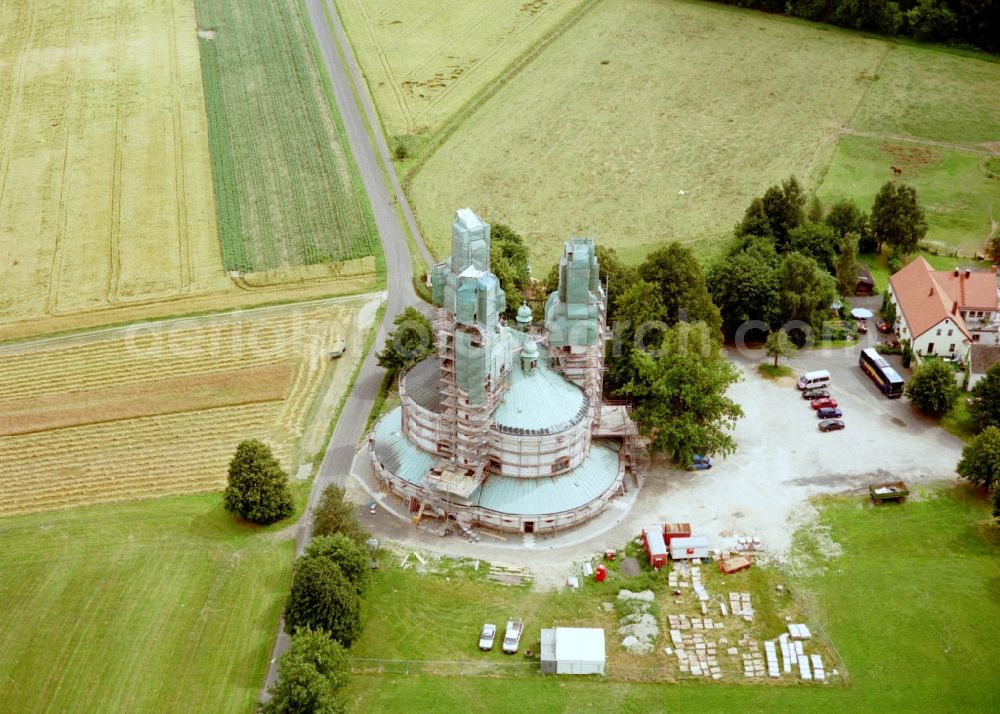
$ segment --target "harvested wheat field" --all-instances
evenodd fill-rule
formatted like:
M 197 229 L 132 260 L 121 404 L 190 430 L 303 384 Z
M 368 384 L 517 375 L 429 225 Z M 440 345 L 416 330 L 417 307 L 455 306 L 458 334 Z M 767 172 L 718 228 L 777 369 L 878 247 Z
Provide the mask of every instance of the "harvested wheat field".
M 0 4 L 0 182 L 0 340 L 152 317 L 231 308 L 293 297 L 313 297 L 371 289 L 379 277 L 372 251 L 357 260 L 233 279 L 225 273 L 220 246 L 195 10 L 191 1 L 155 0 L 127 4 L 124 0 L 41 0 Z
M 272 308 L 254 312 L 124 328 L 105 338 L 75 341 L 71 346 L 5 349 L 0 390 L 0 516 L 82 504 L 217 489 L 225 484 L 226 466 L 238 441 L 258 437 L 270 444 L 283 465 L 293 474 L 319 450 L 332 412 L 360 355 L 364 332 L 373 322 L 378 299 L 356 298 L 303 307 Z M 331 362 L 326 353 L 337 336 L 348 337 L 348 349 L 342 358 Z

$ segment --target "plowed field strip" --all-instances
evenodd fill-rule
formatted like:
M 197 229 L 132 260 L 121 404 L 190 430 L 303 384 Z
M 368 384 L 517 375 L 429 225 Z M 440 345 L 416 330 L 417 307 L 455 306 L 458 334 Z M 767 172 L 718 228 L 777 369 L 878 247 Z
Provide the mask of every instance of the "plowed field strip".
M 98 390 L 54 393 L 23 399 L 0 401 L 0 436 L 31 433 L 74 426 L 207 409 L 218 407 L 282 400 L 286 397 L 295 370 L 292 362 L 284 362 L 273 365 L 202 375 L 194 375 L 149 381 L 140 381 Z

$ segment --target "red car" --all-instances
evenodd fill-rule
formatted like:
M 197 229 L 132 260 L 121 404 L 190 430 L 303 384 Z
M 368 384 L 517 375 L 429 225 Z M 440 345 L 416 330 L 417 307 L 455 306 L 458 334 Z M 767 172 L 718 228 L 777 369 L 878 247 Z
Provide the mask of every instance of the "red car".
M 813 400 L 810 404 L 815 411 L 821 408 L 836 408 L 838 405 L 837 401 L 829 397 Z

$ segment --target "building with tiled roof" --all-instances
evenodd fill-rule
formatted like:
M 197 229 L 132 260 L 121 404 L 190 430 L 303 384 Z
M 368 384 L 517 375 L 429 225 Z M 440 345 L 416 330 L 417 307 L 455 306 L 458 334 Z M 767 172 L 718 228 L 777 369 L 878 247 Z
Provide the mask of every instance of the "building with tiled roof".
M 998 331 L 998 302 L 997 281 L 995 273 L 956 268 L 951 271 L 937 271 L 922 257 L 918 257 L 890 277 L 889 295 L 896 308 L 897 321 L 894 326 L 901 338 L 909 340 L 918 358 L 926 355 L 957 356 L 964 361 L 968 356 L 970 346 L 977 343 L 996 344 Z
M 374 472 L 384 488 L 400 496 L 417 521 L 427 516 L 456 521 L 464 531 L 473 524 L 526 533 L 550 531 L 576 525 L 596 515 L 627 488 L 626 475 L 634 472 L 638 455 L 638 432 L 624 406 L 601 404 L 606 302 L 593 240 L 575 238 L 567 243 L 561 263 L 559 288 L 546 302 L 544 328 L 531 327 L 531 311 L 526 306 L 518 313 L 517 328 L 507 326 L 502 318 L 507 298 L 490 269 L 490 227 L 469 209 L 460 209 L 452 226 L 452 257 L 432 271 L 432 296 L 438 308 L 433 319 L 436 353 L 415 365 L 400 378 L 400 405 L 379 421 L 369 438 L 369 451 Z

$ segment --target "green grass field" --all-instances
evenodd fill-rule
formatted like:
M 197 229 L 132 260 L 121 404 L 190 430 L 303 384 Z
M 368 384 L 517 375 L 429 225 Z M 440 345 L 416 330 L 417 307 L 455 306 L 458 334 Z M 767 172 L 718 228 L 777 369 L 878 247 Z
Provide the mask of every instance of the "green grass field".
M 264 530 L 236 524 L 222 508 L 220 493 L 213 494 L 90 507 L 0 520 L 0 607 L 4 624 L 0 634 L 0 711 L 248 712 L 253 709 L 264 675 L 290 577 L 294 541 L 277 539 L 274 528 Z
M 984 500 L 961 487 L 924 490 L 902 506 L 871 507 L 859 497 L 831 499 L 821 508 L 821 524 L 844 551 L 832 560 L 818 554 L 810 527 L 797 536 L 797 575 L 783 581 L 808 604 L 820 628 L 832 641 L 849 669 L 849 686 L 776 686 L 766 683 L 746 685 L 687 683 L 672 685 L 629 684 L 531 676 L 512 681 L 510 677 L 355 675 L 349 688 L 357 711 L 444 711 L 460 707 L 463 711 L 516 712 L 529 705 L 535 711 L 570 711 L 602 702 L 622 712 L 677 711 L 834 711 L 859 712 L 916 711 L 991 711 L 1000 707 L 1000 687 L 996 686 L 995 663 L 1000 652 L 993 624 L 1000 615 L 1000 534 L 988 523 L 990 513 Z M 448 588 L 429 577 L 403 588 L 390 582 L 386 594 L 399 599 L 385 615 L 383 628 L 374 632 L 372 622 L 352 654 L 369 657 L 375 638 L 409 634 L 412 644 L 386 645 L 397 655 L 430 657 L 443 655 L 422 625 L 438 621 L 440 611 L 450 609 Z M 476 619 L 470 612 L 443 626 L 449 631 L 475 629 Z M 519 604 L 528 596 L 515 594 L 501 602 Z M 476 604 L 480 610 L 498 606 L 490 599 Z M 451 582 L 460 597 L 464 586 Z
M 461 14 L 444 2 L 421 3 L 418 10 L 387 2 L 371 4 L 344 0 L 339 6 L 388 134 L 439 131 L 433 141 L 417 142 L 418 160 L 399 163 L 424 236 L 437 256 L 447 253 L 449 220 L 455 208 L 471 205 L 488 220 L 505 222 L 529 238 L 533 263 L 546 267 L 558 259 L 561 243 L 571 234 L 588 235 L 617 248 L 626 261 L 637 262 L 654 246 L 669 239 L 690 243 L 703 259 L 716 255 L 751 198 L 792 173 L 827 202 L 850 196 L 867 208 L 895 165 L 919 191 L 929 218 L 928 242 L 942 250 L 974 256 L 989 235 L 1000 198 L 1000 181 L 988 177 L 990 152 L 1000 152 L 1000 122 L 995 89 L 1000 83 L 1000 63 L 986 56 L 876 38 L 828 27 L 692 0 L 603 0 L 572 10 L 544 36 L 538 20 L 522 37 L 538 37 L 510 77 L 495 64 L 474 64 L 476 72 L 464 72 L 465 49 L 509 20 L 487 0 L 464 4 Z M 458 34 L 454 24 L 483 17 Z M 560 8 L 544 8 L 551 21 Z M 499 45 L 497 51 L 511 52 L 510 42 Z
M 991 219 L 1000 219 L 1000 181 L 987 177 L 983 169 L 984 154 L 891 140 L 846 135 L 839 144 L 827 174 L 817 194 L 827 204 L 845 197 L 853 199 L 863 210 L 869 211 L 879 188 L 891 177 L 890 166 L 902 167 L 904 182 L 915 187 L 929 225 L 924 242 L 943 252 L 958 251 L 960 255 L 970 257 L 982 253 L 993 228 Z
M 710 254 L 728 234 L 753 196 L 793 173 L 808 187 L 815 186 L 834 152 L 842 126 L 851 117 L 870 83 L 863 77 L 875 71 L 885 51 L 885 42 L 707 3 L 603 0 L 483 104 L 410 179 L 409 188 L 425 239 L 438 256 L 446 253 L 451 213 L 469 204 L 490 221 L 507 223 L 528 238 L 533 263 L 543 269 L 557 261 L 564 239 L 579 233 L 616 248 L 626 260 L 638 261 L 653 247 L 671 238 L 695 245 L 699 253 Z
M 377 254 L 377 237 L 367 217 L 367 201 L 338 128 L 335 108 L 331 106 L 312 51 L 313 33 L 299 3 L 275 3 L 262 0 L 197 0 L 197 10 L 211 154 L 224 263 L 227 270 L 265 271 L 279 267 L 333 263 Z
M 394 144 L 401 142 L 412 151 L 464 105 L 562 23 L 568 16 L 592 0 L 532 0 L 514 3 L 503 0 L 465 0 L 460 3 L 401 3 L 396 0 L 336 0 L 337 9 L 350 36 L 353 50 L 364 70 L 369 90 L 378 106 L 385 131 Z

